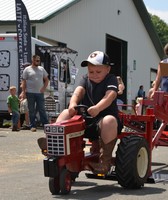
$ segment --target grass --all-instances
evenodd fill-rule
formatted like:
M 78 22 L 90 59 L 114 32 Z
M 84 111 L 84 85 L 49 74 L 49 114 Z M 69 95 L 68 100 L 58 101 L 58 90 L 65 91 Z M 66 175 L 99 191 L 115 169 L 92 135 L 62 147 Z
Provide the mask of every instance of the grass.
M 12 126 L 12 124 L 11 120 L 7 120 L 5 121 L 4 119 L 3 128 L 8 128 Z

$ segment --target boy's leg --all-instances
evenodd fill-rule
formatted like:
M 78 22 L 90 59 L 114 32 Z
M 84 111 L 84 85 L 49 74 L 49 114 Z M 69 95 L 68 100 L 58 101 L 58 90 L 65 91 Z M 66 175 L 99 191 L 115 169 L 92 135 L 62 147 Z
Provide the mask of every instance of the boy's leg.
M 12 120 L 13 124 L 12 131 L 19 131 L 18 126 L 19 119 L 20 115 L 19 112 L 12 112 Z
M 101 147 L 100 152 L 99 163 L 90 163 L 91 168 L 92 168 L 94 173 L 100 173 L 107 174 L 110 169 L 112 156 L 112 152 L 114 148 L 116 143 L 117 133 L 117 126 L 118 126 L 116 118 L 112 116 L 106 116 L 100 121 L 101 137 Z

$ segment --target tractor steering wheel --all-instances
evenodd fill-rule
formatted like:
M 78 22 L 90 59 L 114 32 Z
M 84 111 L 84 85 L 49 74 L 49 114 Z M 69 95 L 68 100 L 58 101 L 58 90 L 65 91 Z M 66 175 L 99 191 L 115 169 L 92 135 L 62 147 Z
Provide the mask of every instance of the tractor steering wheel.
M 80 115 L 84 118 L 90 118 L 92 117 L 88 114 L 87 110 L 89 107 L 85 105 L 80 104 L 80 105 L 75 106 L 75 110 L 77 110 L 78 114 L 79 115 Z

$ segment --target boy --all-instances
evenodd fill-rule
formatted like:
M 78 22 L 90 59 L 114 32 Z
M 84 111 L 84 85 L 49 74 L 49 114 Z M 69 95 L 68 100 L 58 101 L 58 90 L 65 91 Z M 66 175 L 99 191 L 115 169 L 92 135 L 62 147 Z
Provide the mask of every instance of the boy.
M 19 111 L 19 100 L 17 96 L 16 95 L 16 88 L 15 86 L 11 86 L 9 92 L 10 90 L 10 94 L 7 98 L 8 110 L 8 112 L 12 114 L 12 131 L 19 131 L 18 128 L 18 124 L 20 116 Z
M 89 107 L 87 111 L 93 118 L 94 122 L 96 120 L 100 130 L 96 135 L 91 135 L 91 132 L 84 135 L 87 137 L 93 142 L 92 151 L 99 146 L 99 138 L 100 136 L 101 146 L 99 159 L 99 163 L 90 163 L 89 166 L 94 173 L 101 173 L 106 174 L 110 169 L 111 164 L 112 152 L 116 142 L 117 134 L 121 130 L 119 117 L 118 116 L 118 110 L 116 100 L 118 90 L 118 86 L 117 79 L 114 75 L 110 74 L 111 67 L 109 57 L 104 53 L 100 51 L 95 51 L 89 55 L 88 59 L 83 61 L 81 64 L 82 67 L 88 67 L 88 73 L 84 76 L 82 78 L 79 84 L 75 90 L 70 100 L 68 109 L 65 109 L 58 117 L 56 122 L 58 122 L 69 119 L 76 114 L 75 106 L 81 103 Z M 41 140 L 39 140 L 39 146 L 42 147 L 45 143 Z

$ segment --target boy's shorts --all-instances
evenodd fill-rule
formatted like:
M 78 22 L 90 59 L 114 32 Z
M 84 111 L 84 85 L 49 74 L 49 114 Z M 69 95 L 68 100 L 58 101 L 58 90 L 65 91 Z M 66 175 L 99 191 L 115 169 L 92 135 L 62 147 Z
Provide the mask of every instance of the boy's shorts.
M 85 119 L 86 121 L 86 129 L 84 135 L 84 137 L 89 139 L 91 141 L 99 139 L 100 133 L 100 128 L 98 124 L 99 122 L 102 118 L 98 118 L 100 119 Z M 118 126 L 118 134 L 120 134 L 123 127 L 123 126 L 119 118 L 117 118 Z

